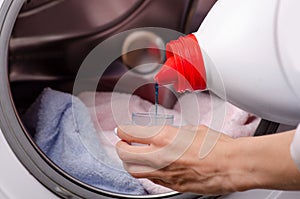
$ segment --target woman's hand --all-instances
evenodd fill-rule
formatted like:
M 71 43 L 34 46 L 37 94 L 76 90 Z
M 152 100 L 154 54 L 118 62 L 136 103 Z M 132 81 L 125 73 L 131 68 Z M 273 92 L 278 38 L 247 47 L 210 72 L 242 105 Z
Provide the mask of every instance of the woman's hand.
M 179 192 L 188 192 L 213 195 L 258 188 L 289 190 L 300 190 L 300 173 L 291 158 L 289 148 L 295 131 L 291 131 L 283 133 L 265 136 L 233 139 L 223 134 L 214 131 L 204 126 L 194 127 L 187 126 L 178 128 L 169 126 L 159 127 L 123 126 L 118 128 L 118 135 L 122 140 L 117 143 L 117 151 L 124 164 L 124 168 L 133 176 L 139 178 L 148 178 L 156 183 L 170 188 Z M 128 143 L 141 143 L 145 145 L 135 146 Z
M 202 194 L 222 194 L 239 190 L 238 182 L 234 181 L 235 178 L 247 175 L 237 170 L 235 165 L 230 165 L 237 163 L 232 160 L 235 154 L 234 149 L 235 147 L 234 140 L 227 136 L 214 131 L 204 126 L 195 127 L 187 126 L 178 128 L 169 126 L 161 127 L 123 126 L 118 129 L 118 135 L 122 140 L 117 145 L 117 150 L 125 169 L 133 176 L 137 178 L 148 178 L 156 183 L 170 188 L 179 192 L 190 192 Z M 130 143 L 142 143 L 146 145 L 131 145 Z

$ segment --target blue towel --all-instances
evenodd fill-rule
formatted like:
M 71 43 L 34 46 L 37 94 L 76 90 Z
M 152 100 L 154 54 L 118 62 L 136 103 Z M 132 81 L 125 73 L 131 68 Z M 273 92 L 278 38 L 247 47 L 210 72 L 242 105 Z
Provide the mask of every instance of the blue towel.
M 140 195 L 147 194 L 145 190 L 138 180 L 129 175 L 123 168 L 116 168 L 97 140 L 99 140 L 88 111 L 84 104 L 78 98 L 68 94 L 46 88 L 27 111 L 23 117 L 23 121 L 28 129 L 33 132 L 34 138 L 37 144 L 41 149 L 52 161 L 66 172 L 81 181 L 88 184 L 104 190 L 119 193 L 134 195 Z

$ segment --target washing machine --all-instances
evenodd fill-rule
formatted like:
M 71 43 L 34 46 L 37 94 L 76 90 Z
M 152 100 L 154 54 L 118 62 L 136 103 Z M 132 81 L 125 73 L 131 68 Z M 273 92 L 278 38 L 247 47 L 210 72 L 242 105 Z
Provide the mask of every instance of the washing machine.
M 23 123 L 22 115 L 34 101 L 44 88 L 49 87 L 67 93 L 77 93 L 90 89 L 98 91 L 110 91 L 115 90 L 125 92 L 132 91 L 132 83 L 141 82 L 142 87 L 134 90 L 134 94 L 138 95 L 142 98 L 150 100 L 154 99 L 150 80 L 164 58 L 161 50 L 165 43 L 182 35 L 196 31 L 216 0 L 83 0 L 0 0 L 1 5 L 0 24 L 0 158 L 0 199 L 15 199 L 28 198 L 32 199 L 77 198 L 219 198 L 227 199 L 245 198 L 300 198 L 300 193 L 264 190 L 255 190 L 223 196 L 203 196 L 192 194 L 182 194 L 174 192 L 152 195 L 129 195 L 113 192 L 95 187 L 76 178 L 65 171 L 48 158 L 33 139 L 34 135 Z M 138 39 L 143 40 L 150 40 L 145 45 L 157 50 L 135 52 L 141 57 L 149 55 L 151 62 L 156 61 L 157 65 L 148 66 L 144 68 L 135 67 L 141 62 L 131 58 L 137 55 L 123 52 Z M 91 63 L 87 57 L 92 58 L 95 49 L 100 50 L 104 61 L 103 67 L 93 72 L 86 73 L 86 65 Z M 173 106 L 177 96 L 167 87 L 161 94 L 160 104 L 168 108 Z M 276 132 L 279 124 L 268 121 L 262 120 L 256 132 L 266 134 Z M 120 85 L 118 83 L 124 74 L 130 70 L 134 71 L 127 82 L 128 78 Z M 119 51 L 115 53 L 102 51 L 112 46 Z M 105 45 L 105 41 L 112 41 Z

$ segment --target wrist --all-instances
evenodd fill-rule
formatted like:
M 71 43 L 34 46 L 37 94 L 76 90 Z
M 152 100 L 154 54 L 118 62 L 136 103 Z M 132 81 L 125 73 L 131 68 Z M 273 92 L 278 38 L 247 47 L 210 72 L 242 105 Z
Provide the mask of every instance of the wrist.
M 293 136 L 293 132 L 288 132 L 284 133 L 266 136 L 242 138 L 236 140 L 237 144 L 236 145 L 238 153 L 237 156 L 238 161 L 236 170 L 245 173 L 242 177 L 244 179 L 240 179 L 241 183 L 238 188 L 240 191 L 245 190 L 258 188 L 267 189 L 274 189 L 291 190 L 299 188 L 300 173 L 297 169 L 290 155 L 290 146 Z
M 264 151 L 264 145 L 258 137 L 244 137 L 236 139 L 235 147 L 234 151 L 238 151 L 235 157 L 235 169 L 236 171 L 235 180 L 237 183 L 237 191 L 243 191 L 251 189 L 262 188 L 264 187 L 264 182 L 261 180 L 264 166 L 263 167 L 264 161 L 261 153 Z
M 256 138 L 252 137 L 242 137 L 232 140 L 232 143 L 227 147 L 229 148 L 227 157 L 223 163 L 223 165 L 226 169 L 228 174 L 228 178 L 227 180 L 233 191 L 246 191 L 246 190 L 258 188 L 262 186 L 259 177 L 257 169 L 257 165 L 260 160 L 256 160 L 260 150 L 260 146 L 253 147 L 257 145 Z
M 223 135 L 222 134 L 216 147 L 214 151 L 218 151 L 218 166 L 219 172 L 222 177 L 222 185 L 226 191 L 230 192 L 243 191 L 251 189 L 258 188 L 259 187 L 258 182 L 255 175 L 253 175 L 255 166 L 250 165 L 254 165 L 253 160 L 251 156 L 255 156 L 256 151 L 251 150 L 252 143 L 252 138 L 243 138 L 233 139 Z

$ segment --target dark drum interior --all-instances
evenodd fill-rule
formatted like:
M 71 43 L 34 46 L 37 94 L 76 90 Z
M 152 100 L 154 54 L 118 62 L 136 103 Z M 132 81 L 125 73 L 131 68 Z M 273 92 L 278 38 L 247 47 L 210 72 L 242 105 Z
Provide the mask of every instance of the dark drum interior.
M 100 0 L 90 0 L 86 1 L 78 0 L 28 0 L 24 5 L 20 12 L 16 21 L 10 41 L 9 56 L 9 76 L 12 93 L 17 109 L 22 112 L 30 105 L 42 90 L 43 88 L 48 87 L 66 92 L 72 92 L 74 81 L 78 70 L 86 55 L 99 43 L 109 37 L 126 30 L 144 27 L 159 27 L 174 30 L 186 34 L 197 30 L 206 14 L 215 2 L 215 0 L 166 0 L 162 1 L 158 0 L 116 0 L 112 1 Z M 108 67 L 98 83 L 98 90 L 103 91 L 111 91 L 119 77 L 129 69 L 123 62 L 121 58 L 118 58 Z M 162 91 L 170 100 L 163 100 L 166 107 L 171 107 L 174 103 L 174 98 L 170 92 L 166 91 Z M 155 99 L 145 89 L 139 89 L 135 92 L 142 97 L 149 100 Z
M 26 0 L 15 23 L 9 43 L 8 56 L 8 74 L 10 89 L 14 104 L 20 117 L 34 101 L 44 88 L 49 87 L 56 90 L 76 94 L 73 89 L 76 77 L 82 63 L 87 55 L 101 42 L 121 32 L 138 28 L 151 27 L 163 28 L 175 31 L 181 34 L 187 34 L 196 31 L 210 9 L 217 0 L 101 0 Z M 101 77 L 90 76 L 84 80 L 85 85 L 97 84 L 97 91 L 112 91 L 121 76 L 133 67 L 125 63 L 121 56 L 115 59 L 109 66 L 99 66 L 105 67 L 105 71 Z M 159 103 L 167 108 L 171 108 L 177 99 L 174 93 L 168 89 L 162 88 L 160 92 Z M 146 84 L 133 91 L 142 98 L 154 102 L 154 85 Z M 165 44 L 172 39 L 176 39 L 178 35 L 159 35 Z M 26 132 L 26 136 L 30 139 L 34 132 Z M 131 56 L 139 56 L 142 52 L 133 52 Z M 136 76 L 144 76 L 140 72 Z M 125 87 L 121 92 L 127 92 Z M 76 90 L 79 92 L 88 90 Z M 157 64 L 161 64 L 162 60 Z

